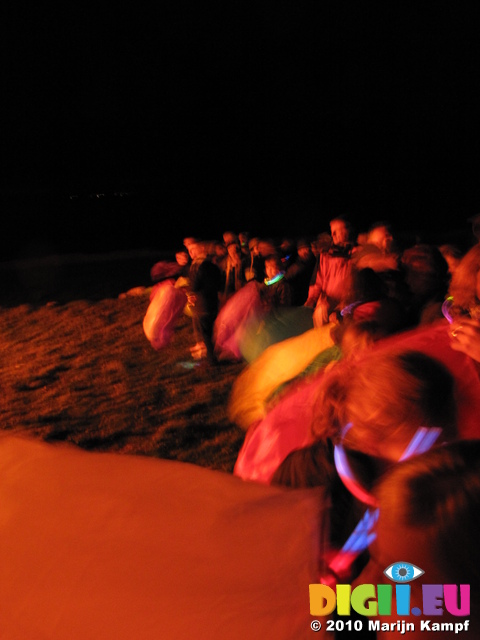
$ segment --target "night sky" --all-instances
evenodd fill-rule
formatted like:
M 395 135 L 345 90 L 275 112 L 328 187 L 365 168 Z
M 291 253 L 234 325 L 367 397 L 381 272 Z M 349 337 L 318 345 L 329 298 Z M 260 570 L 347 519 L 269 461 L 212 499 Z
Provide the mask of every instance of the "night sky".
M 347 214 L 361 230 L 377 219 L 388 219 L 399 227 L 468 227 L 467 217 L 479 211 L 480 130 L 479 13 L 474 3 L 427 3 L 429 12 L 418 3 L 309 2 L 209 3 L 178 1 L 147 10 L 139 4 L 109 10 L 65 3 L 50 13 L 38 6 L 25 15 L 13 9 L 4 23 L 3 127 L 1 191 L 4 226 L 0 247 L 5 258 L 26 251 L 36 243 L 55 251 L 172 247 L 185 235 L 218 236 L 227 228 L 266 235 L 317 233 L 326 229 L 332 215 Z

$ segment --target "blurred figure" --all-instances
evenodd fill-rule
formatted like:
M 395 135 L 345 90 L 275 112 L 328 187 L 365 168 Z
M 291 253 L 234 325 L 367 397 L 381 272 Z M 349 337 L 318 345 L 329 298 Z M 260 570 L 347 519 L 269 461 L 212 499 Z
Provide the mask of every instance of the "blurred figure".
M 453 297 L 454 311 L 458 314 L 467 314 L 475 318 L 480 318 L 480 243 L 470 249 L 461 260 L 456 269 L 451 281 L 449 289 L 449 294 Z
M 430 323 L 442 317 L 441 308 L 447 292 L 449 280 L 448 265 L 437 247 L 432 245 L 420 244 L 405 250 L 401 258 L 401 265 L 406 283 L 410 292 L 409 312 L 410 322 L 413 326 Z
M 250 254 L 249 243 L 250 240 L 249 233 L 245 231 L 243 231 L 238 234 L 238 240 L 241 248 L 242 254 L 248 258 L 250 258 Z
M 459 248 L 453 245 L 449 244 L 446 244 L 439 246 L 439 250 L 446 261 L 448 266 L 450 277 L 452 277 L 456 269 L 460 262 L 462 257 L 462 253 Z
M 455 389 L 454 380 L 446 368 L 437 361 L 419 352 L 406 350 L 397 350 L 392 352 L 366 353 L 365 357 L 337 365 L 324 375 L 318 389 L 313 428 L 315 441 L 312 445 L 293 451 L 285 459 L 273 476 L 272 483 L 286 485 L 294 488 L 323 486 L 330 497 L 331 551 L 326 553 L 323 575 L 327 576 L 334 570 L 337 581 L 351 581 L 363 567 L 367 559 L 365 554 L 357 559 L 357 553 L 346 556 L 340 549 L 349 537 L 368 506 L 376 506 L 373 486 L 383 474 L 409 452 L 413 455 L 421 450 L 416 443 L 421 442 L 427 447 L 457 438 Z M 366 549 L 366 540 L 364 546 L 357 548 L 358 552 Z
M 260 289 L 260 295 L 266 312 L 276 308 L 290 306 L 291 304 L 291 289 L 289 284 L 286 280 L 281 259 L 277 254 L 273 254 L 265 259 L 265 265 L 266 277 Z
M 227 246 L 232 243 L 238 243 L 239 241 L 238 237 L 236 233 L 232 231 L 225 231 L 223 234 L 223 241 L 225 245 L 226 246 Z
M 330 314 L 339 308 L 344 295 L 345 285 L 350 275 L 351 266 L 350 261 L 352 246 L 352 230 L 350 224 L 342 218 L 337 218 L 330 221 L 331 235 L 333 243 L 328 252 L 319 253 L 318 265 L 315 277 L 315 282 L 310 286 L 307 300 L 305 306 L 314 308 L 314 325 L 319 326 L 328 323 Z
M 191 350 L 192 356 L 196 359 L 200 359 L 206 356 L 210 364 L 216 363 L 212 336 L 214 323 L 218 313 L 219 303 L 219 294 L 222 284 L 222 277 L 219 269 L 207 256 L 205 243 L 196 241 L 189 246 L 189 251 L 192 261 L 189 275 L 190 285 L 188 295 L 188 300 L 192 313 L 192 320 L 194 336 L 196 343 Z
M 379 518 L 376 528 L 376 539 L 370 546 L 371 560 L 356 582 L 360 584 L 393 584 L 383 573 L 386 568 L 401 561 L 415 565 L 425 572 L 410 583 L 410 608 L 417 607 L 423 611 L 423 584 L 471 585 L 468 602 L 464 592 L 459 602 L 455 596 L 453 610 L 463 607 L 462 618 L 451 614 L 443 601 L 438 601 L 442 608 L 441 623 L 460 623 L 468 619 L 471 626 L 467 634 L 478 638 L 479 610 L 474 606 L 466 613 L 468 603 L 478 603 L 480 592 L 480 561 L 478 541 L 480 526 L 480 440 L 458 442 L 439 447 L 397 465 L 384 477 L 375 492 L 379 506 Z M 418 622 L 423 619 L 435 620 L 425 612 L 408 636 L 419 639 L 425 637 Z M 380 639 L 401 636 L 399 629 L 397 633 L 390 632 L 377 634 Z M 399 619 L 393 611 L 391 616 L 382 617 L 382 621 L 389 623 Z M 452 632 L 445 631 L 442 637 L 453 637 Z
M 237 242 L 231 242 L 227 247 L 228 256 L 226 262 L 225 275 L 224 302 L 233 294 L 241 289 L 246 283 L 245 271 L 249 265 L 248 258 L 242 254 L 240 246 Z
M 317 237 L 314 243 L 313 242 L 311 246 L 313 254 L 316 256 L 325 251 L 328 251 L 332 245 L 332 238 L 330 234 L 326 232 L 321 232 Z
M 279 254 L 281 258 L 284 271 L 286 271 L 294 262 L 297 256 L 297 249 L 296 244 L 293 239 L 289 238 L 283 238 L 279 248 Z
M 211 260 L 219 267 L 223 274 L 225 274 L 226 270 L 228 255 L 227 247 L 221 242 L 216 242 L 214 249 L 214 255 Z
M 259 238 L 252 238 L 249 242 L 249 254 L 250 264 L 245 270 L 245 277 L 247 282 L 254 280 L 261 282 L 264 277 L 264 263 L 259 252 Z
M 394 253 L 394 241 L 390 224 L 385 222 L 376 222 L 369 230 L 367 238 L 367 243 L 376 246 L 384 253 Z
M 196 242 L 196 238 L 192 237 L 185 237 L 183 240 L 183 244 L 187 251 L 188 253 L 189 251 L 189 247 Z
M 480 363 L 480 318 L 474 318 L 462 317 L 454 321 L 451 326 L 451 337 L 452 335 L 451 345 L 452 349 L 463 352 L 478 363 Z
M 305 239 L 301 239 L 297 241 L 297 256 L 295 260 L 286 270 L 285 277 L 286 281 L 290 284 L 292 293 L 292 306 L 302 306 L 307 300 L 310 283 L 315 265 L 315 258 L 311 250 L 310 243 Z
M 379 332 L 386 336 L 407 327 L 407 316 L 403 307 L 397 298 L 390 296 L 389 287 L 385 281 L 382 273 L 378 273 L 371 268 L 352 268 L 351 276 L 345 298 L 345 306 L 341 312 L 341 317 L 344 323 L 348 318 L 355 322 L 363 321 L 374 322 L 378 325 Z

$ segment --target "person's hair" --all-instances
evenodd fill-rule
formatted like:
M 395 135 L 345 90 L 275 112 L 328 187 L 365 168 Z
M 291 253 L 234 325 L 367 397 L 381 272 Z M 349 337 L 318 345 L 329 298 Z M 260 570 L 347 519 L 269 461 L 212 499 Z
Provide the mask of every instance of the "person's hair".
M 443 431 L 442 438 L 448 440 L 456 435 L 456 409 L 454 380 L 448 370 L 439 362 L 420 352 L 404 350 L 368 352 L 360 359 L 340 363 L 327 372 L 319 388 L 315 409 L 315 419 L 313 423 L 314 436 L 319 439 L 329 437 L 337 441 L 344 426 L 352 422 L 352 427 L 348 432 L 344 442 L 347 447 L 379 458 L 389 458 L 389 451 L 405 448 L 419 427 L 440 427 Z
M 281 270 L 283 265 L 280 257 L 278 254 L 274 253 L 269 255 L 265 258 L 265 265 L 270 264 L 274 265 L 276 269 Z
M 334 222 L 341 222 L 345 225 L 347 229 L 351 229 L 352 227 L 351 222 L 345 217 L 341 215 L 335 217 L 330 220 L 330 225 Z
M 405 250 L 402 255 L 401 262 L 404 271 L 405 271 L 409 286 L 413 293 L 443 300 L 448 290 L 449 277 L 448 264 L 437 246 L 425 244 L 418 244 Z
M 480 528 L 480 440 L 453 442 L 394 466 L 382 479 L 375 491 L 379 501 L 381 517 L 385 517 L 390 522 L 418 529 L 431 545 L 433 558 L 440 570 L 445 573 L 445 583 L 470 583 L 478 588 L 480 584 L 480 557 L 478 539 Z
M 345 303 L 350 304 L 359 301 L 368 301 L 381 299 L 386 296 L 387 290 L 385 283 L 380 276 L 371 267 L 366 267 L 359 269 L 352 269 L 347 284 L 347 292 L 345 295 Z
M 449 256 L 447 257 L 452 257 L 459 260 L 461 259 L 463 254 L 459 247 L 451 244 L 443 244 L 438 247 L 440 251 L 444 257 Z
M 390 233 L 392 233 L 392 225 L 389 221 L 383 220 L 378 220 L 371 225 L 369 229 L 369 233 L 374 230 L 380 228 L 384 228 Z
M 449 292 L 453 297 L 455 306 L 465 309 L 479 303 L 476 296 L 477 280 L 477 275 L 480 269 L 480 243 L 470 249 L 463 257 L 456 268 L 451 281 Z

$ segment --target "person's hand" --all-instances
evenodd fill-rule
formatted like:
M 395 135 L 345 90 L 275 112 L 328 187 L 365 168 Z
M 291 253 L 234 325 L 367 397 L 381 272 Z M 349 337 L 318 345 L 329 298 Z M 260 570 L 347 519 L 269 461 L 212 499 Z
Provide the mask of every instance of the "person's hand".
M 314 327 L 319 327 L 327 324 L 329 320 L 328 305 L 327 301 L 319 300 L 315 308 L 313 315 L 313 321 Z
M 466 317 L 457 318 L 450 326 L 451 338 L 451 345 L 452 349 L 463 352 L 478 362 L 480 362 L 480 320 Z

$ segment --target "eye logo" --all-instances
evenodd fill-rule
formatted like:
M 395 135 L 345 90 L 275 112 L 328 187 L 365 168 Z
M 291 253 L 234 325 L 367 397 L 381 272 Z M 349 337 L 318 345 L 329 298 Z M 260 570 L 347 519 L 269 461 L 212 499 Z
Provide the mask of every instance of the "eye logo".
M 407 562 L 403 562 L 399 561 L 391 564 L 384 570 L 384 574 L 391 580 L 398 583 L 407 583 L 412 581 L 424 574 L 423 570 L 415 565 Z

